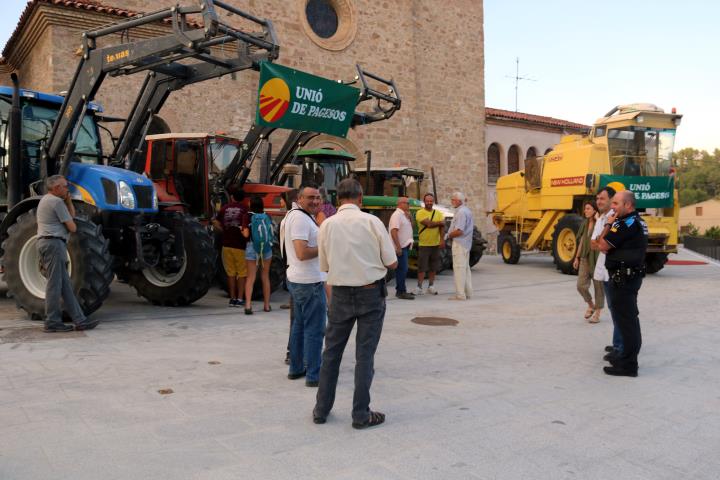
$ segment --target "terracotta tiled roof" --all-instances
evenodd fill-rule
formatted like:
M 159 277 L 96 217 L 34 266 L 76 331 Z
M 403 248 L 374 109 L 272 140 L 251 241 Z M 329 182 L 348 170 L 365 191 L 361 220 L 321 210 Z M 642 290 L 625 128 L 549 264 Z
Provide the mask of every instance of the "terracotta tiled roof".
M 35 8 L 42 4 L 78 9 L 122 17 L 133 17 L 141 13 L 121 8 L 105 5 L 100 2 L 93 0 L 30 0 L 21 15 L 17 25 L 10 38 L 3 49 L 2 53 L 3 57 L 7 58 L 9 53 Z
M 486 118 L 493 118 L 518 121 L 523 122 L 558 128 L 578 130 L 589 130 L 591 127 L 587 125 L 554 118 L 550 117 L 511 111 L 493 108 L 486 108 Z

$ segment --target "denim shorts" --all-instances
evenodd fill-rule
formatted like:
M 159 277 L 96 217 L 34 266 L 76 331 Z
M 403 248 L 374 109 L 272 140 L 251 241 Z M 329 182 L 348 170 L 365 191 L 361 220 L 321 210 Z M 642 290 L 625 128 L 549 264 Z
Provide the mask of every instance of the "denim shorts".
M 245 259 L 248 261 L 257 261 L 258 257 L 253 244 L 251 240 L 247 244 L 245 251 Z M 264 249 L 265 251 L 262 257 L 263 260 L 269 260 L 272 256 L 272 245 L 267 245 Z

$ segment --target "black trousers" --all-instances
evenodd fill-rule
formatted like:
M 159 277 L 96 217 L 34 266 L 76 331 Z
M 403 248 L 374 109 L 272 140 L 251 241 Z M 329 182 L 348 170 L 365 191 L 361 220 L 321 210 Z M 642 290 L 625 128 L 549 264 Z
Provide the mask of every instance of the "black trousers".
M 356 362 L 354 376 L 354 391 L 352 415 L 353 422 L 365 422 L 369 418 L 370 390 L 374 374 L 374 356 L 380 339 L 386 308 L 385 298 L 387 294 L 385 283 L 381 282 L 370 287 L 342 287 L 334 286 L 332 290 L 332 298 L 325 335 L 325 349 L 323 353 L 316 404 L 314 411 L 315 416 L 327 417 L 333 406 L 342 356 L 354 326 L 357 322 L 356 343 Z
M 618 284 L 611 279 L 608 283 L 608 295 L 610 299 L 609 305 L 613 319 L 619 328 L 623 343 L 622 353 L 617 362 L 617 366 L 631 370 L 637 370 L 638 366 L 637 358 L 642 344 L 641 331 L 639 320 L 639 311 L 637 305 L 637 296 L 642 284 L 642 276 L 637 276 L 627 280 L 622 284 Z

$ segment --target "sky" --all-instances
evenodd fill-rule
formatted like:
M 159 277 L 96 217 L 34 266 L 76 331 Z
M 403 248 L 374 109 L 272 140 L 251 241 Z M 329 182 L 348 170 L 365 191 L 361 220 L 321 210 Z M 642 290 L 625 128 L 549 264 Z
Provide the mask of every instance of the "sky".
M 668 112 L 673 106 L 684 115 L 676 137 L 676 149 L 690 147 L 709 150 L 720 148 L 720 137 L 715 122 L 720 110 L 720 63 L 717 50 L 720 45 L 720 30 L 716 27 L 720 14 L 720 2 L 693 0 L 606 0 L 602 2 L 551 0 L 542 1 L 518 0 L 484 0 L 485 66 L 485 106 L 515 110 L 515 80 L 516 58 L 520 59 L 520 75 L 536 81 L 519 81 L 518 111 L 554 117 L 587 124 L 591 124 L 617 105 L 632 103 L 653 103 Z
M 607 0 L 600 2 L 557 0 L 484 0 L 485 66 L 485 100 L 488 107 L 515 110 L 515 80 L 516 58 L 519 58 L 520 76 L 532 79 L 519 82 L 518 111 L 549 116 L 582 123 L 590 124 L 617 105 L 632 103 L 652 103 L 668 111 L 673 107 L 684 116 L 676 138 L 676 149 L 692 147 L 711 151 L 720 147 L 720 137 L 715 126 L 715 119 L 720 113 L 720 63 L 717 51 L 720 46 L 720 30 L 716 25 L 720 15 L 720 2 L 708 0 Z M 3 4 L 0 19 L 0 45 L 4 46 L 26 4 L 24 0 L 0 0 Z M 107 3 L 122 5 L 122 0 Z

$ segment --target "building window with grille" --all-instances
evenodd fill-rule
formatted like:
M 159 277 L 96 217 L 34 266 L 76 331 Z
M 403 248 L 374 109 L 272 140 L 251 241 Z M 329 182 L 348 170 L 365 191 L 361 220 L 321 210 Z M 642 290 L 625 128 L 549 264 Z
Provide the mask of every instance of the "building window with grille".
M 535 147 L 530 147 L 527 152 L 526 157 L 526 159 L 533 159 L 537 157 L 537 151 Z
M 512 145 L 508 151 L 508 174 L 513 173 L 519 171 L 520 167 L 520 148 L 516 145 Z
M 500 149 L 498 143 L 493 143 L 489 146 L 487 156 L 487 160 L 488 182 L 492 183 L 496 182 L 500 175 Z

